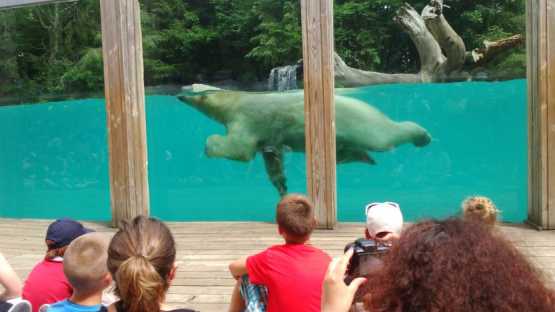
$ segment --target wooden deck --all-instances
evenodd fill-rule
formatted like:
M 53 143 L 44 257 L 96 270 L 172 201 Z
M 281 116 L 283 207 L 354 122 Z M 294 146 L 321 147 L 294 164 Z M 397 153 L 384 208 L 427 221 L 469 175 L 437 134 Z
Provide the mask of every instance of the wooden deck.
M 184 306 L 203 311 L 226 311 L 234 281 L 226 270 L 229 262 L 241 256 L 251 254 L 262 250 L 268 246 L 281 242 L 274 224 L 253 222 L 245 223 L 173 223 L 168 223 L 177 241 L 179 267 L 177 276 L 167 298 L 168 303 L 173 306 Z M 21 278 L 25 278 L 35 263 L 42 258 L 45 250 L 43 241 L 46 229 L 51 220 L 24 220 L 0 219 L 0 250 L 14 267 Z M 523 225 L 502 225 L 501 229 L 534 263 L 546 273 L 546 277 L 555 287 L 555 231 L 538 232 Z M 313 236 L 313 243 L 334 256 L 341 254 L 345 244 L 362 235 L 364 225 L 353 223 L 342 223 L 334 230 L 317 230 Z M 105 224 L 85 222 L 86 226 L 104 232 L 115 232 Z

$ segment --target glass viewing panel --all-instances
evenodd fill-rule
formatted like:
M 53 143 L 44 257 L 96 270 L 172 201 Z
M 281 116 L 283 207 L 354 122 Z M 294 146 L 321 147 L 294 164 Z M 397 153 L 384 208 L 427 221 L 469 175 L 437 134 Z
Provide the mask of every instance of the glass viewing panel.
M 461 201 L 469 196 L 480 195 L 490 197 L 497 205 L 504 221 L 522 222 L 527 215 L 527 109 L 525 31 L 525 1 L 446 1 L 444 7 L 438 6 L 439 1 L 401 1 L 365 0 L 337 0 L 334 7 L 335 49 L 341 59 L 336 59 L 336 114 L 338 160 L 347 155 L 337 167 L 339 221 L 364 221 L 364 204 L 379 201 L 399 202 L 406 219 L 411 221 L 431 217 L 443 217 L 460 213 Z M 361 112 L 355 120 L 341 102 L 354 101 L 358 103 Z M 418 35 L 422 40 L 417 43 L 411 39 Z M 358 156 L 353 156 L 352 150 L 359 150 Z
M 299 61 L 302 57 L 300 6 L 298 1 L 245 0 L 237 1 L 218 0 L 210 1 L 143 0 L 141 6 L 146 91 L 146 110 L 149 164 L 149 183 L 152 215 L 168 220 L 249 220 L 268 221 L 274 219 L 276 204 L 283 192 L 306 192 L 306 183 L 304 149 L 304 105 Z
M 407 220 L 456 214 L 464 197 L 479 194 L 491 197 L 502 212 L 504 221 L 523 221 L 526 216 L 527 190 L 527 132 L 525 64 L 525 3 L 521 1 L 494 1 L 450 2 L 443 7 L 431 7 L 427 1 L 412 1 L 408 7 L 398 0 L 338 0 L 334 2 L 336 65 L 336 117 L 338 160 L 338 215 L 340 221 L 362 221 L 364 204 L 375 201 L 398 201 Z M 280 192 L 306 192 L 300 4 L 298 0 L 214 0 L 210 1 L 144 0 L 141 4 L 145 75 L 151 214 L 170 220 L 272 220 Z M 102 98 L 103 84 L 99 0 L 82 1 L 0 11 L 0 167 L 0 217 L 70 217 L 101 220 L 110 219 L 105 105 Z M 433 35 L 427 27 L 444 27 L 437 15 L 442 13 L 454 32 L 444 32 L 449 38 Z M 416 46 L 410 37 L 417 33 L 425 35 L 422 46 Z M 446 45 L 447 38 L 456 44 Z
M 99 0 L 82 0 L 77 2 L 52 4 L 16 9 L 0 10 L 0 121 L 0 217 L 49 218 L 69 217 L 93 220 L 110 220 L 106 124 L 106 117 L 103 97 L 103 78 L 100 24 Z

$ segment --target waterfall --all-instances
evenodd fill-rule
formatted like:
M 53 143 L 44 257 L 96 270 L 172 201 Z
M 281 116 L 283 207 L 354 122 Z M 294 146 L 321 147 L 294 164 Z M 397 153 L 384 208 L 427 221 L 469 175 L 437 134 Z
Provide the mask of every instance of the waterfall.
M 297 89 L 297 78 L 296 80 L 297 73 L 297 69 L 298 65 L 286 65 L 288 66 L 277 67 L 272 69 L 268 81 L 268 89 L 271 90 L 283 91 L 288 90 Z

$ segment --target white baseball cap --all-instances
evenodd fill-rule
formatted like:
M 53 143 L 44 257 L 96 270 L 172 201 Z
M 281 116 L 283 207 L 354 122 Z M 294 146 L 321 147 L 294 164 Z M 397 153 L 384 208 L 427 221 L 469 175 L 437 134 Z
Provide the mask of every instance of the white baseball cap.
M 366 205 L 365 210 L 366 216 L 367 218 L 366 225 L 369 235 L 374 238 L 379 232 L 389 232 L 400 235 L 403 225 L 403 217 L 399 205 L 393 202 L 379 202 Z

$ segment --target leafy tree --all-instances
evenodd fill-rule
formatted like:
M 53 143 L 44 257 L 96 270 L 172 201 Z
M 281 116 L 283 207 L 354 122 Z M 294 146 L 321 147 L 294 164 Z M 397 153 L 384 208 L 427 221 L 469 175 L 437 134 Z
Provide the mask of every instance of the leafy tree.
M 260 23 L 257 28 L 257 32 L 250 41 L 254 44 L 254 48 L 245 56 L 256 60 L 269 67 L 277 66 L 297 61 L 302 57 L 302 38 L 300 14 L 300 7 L 298 1 L 278 1 L 265 0 L 257 2 L 253 8 L 253 13 L 260 12 Z
M 150 86 L 169 84 L 183 85 L 188 83 L 228 79 L 244 82 L 264 81 L 272 67 L 294 63 L 302 57 L 300 0 L 141 0 L 141 10 L 146 84 Z M 28 8 L 0 11 L 0 96 L 3 100 L 10 96 L 41 97 L 55 94 L 67 96 L 102 93 L 103 84 L 99 0 L 82 0 L 78 2 L 53 4 Z M 403 4 L 404 0 L 335 0 L 334 14 L 336 51 L 353 67 L 384 72 L 414 72 L 419 68 L 418 55 L 410 39 L 393 21 L 396 10 Z M 470 1 L 450 0 L 444 14 L 454 28 L 462 37 L 469 50 L 480 47 L 484 40 L 492 40 L 518 33 L 525 34 L 525 3 L 521 0 L 480 0 Z M 485 70 L 506 77 L 523 77 L 525 73 L 525 51 L 523 47 L 509 52 L 477 70 Z M 429 2 L 425 0 L 409 1 L 418 11 Z

